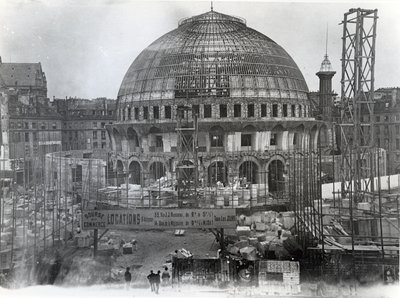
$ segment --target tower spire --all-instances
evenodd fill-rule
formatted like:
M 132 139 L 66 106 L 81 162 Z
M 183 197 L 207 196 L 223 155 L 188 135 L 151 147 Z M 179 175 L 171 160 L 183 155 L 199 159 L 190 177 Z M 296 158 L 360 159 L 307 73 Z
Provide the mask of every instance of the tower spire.
M 211 1 L 211 11 L 213 11 L 213 1 Z
M 328 24 L 327 22 L 326 29 L 326 47 L 325 56 L 327 56 L 328 41 Z

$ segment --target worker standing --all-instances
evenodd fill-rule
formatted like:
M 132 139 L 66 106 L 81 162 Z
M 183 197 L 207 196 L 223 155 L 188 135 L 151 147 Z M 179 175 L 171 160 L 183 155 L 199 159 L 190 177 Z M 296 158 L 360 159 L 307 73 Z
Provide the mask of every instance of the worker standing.
M 125 279 L 125 282 L 126 290 L 129 290 L 132 277 L 130 271 L 130 267 L 127 267 L 124 275 Z

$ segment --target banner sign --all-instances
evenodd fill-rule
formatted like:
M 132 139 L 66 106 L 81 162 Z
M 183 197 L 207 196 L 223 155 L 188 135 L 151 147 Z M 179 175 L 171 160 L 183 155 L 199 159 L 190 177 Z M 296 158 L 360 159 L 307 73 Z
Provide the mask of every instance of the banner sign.
M 96 229 L 177 229 L 222 228 L 236 228 L 237 222 L 235 209 L 168 209 L 146 208 L 148 209 L 116 210 L 86 210 L 82 212 L 82 223 L 81 227 L 83 230 Z

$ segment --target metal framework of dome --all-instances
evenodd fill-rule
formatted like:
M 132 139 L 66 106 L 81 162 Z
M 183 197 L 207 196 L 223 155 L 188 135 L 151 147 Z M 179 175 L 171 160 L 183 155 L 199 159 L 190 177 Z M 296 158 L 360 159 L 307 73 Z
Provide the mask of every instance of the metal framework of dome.
M 185 98 L 219 97 L 232 98 L 261 98 L 275 100 L 306 100 L 308 89 L 304 79 L 297 65 L 284 49 L 268 37 L 246 26 L 246 22 L 242 19 L 230 16 L 213 11 L 179 21 L 178 28 L 162 36 L 141 52 L 131 65 L 122 82 L 118 96 L 120 107 L 126 106 L 131 102 L 150 100 Z

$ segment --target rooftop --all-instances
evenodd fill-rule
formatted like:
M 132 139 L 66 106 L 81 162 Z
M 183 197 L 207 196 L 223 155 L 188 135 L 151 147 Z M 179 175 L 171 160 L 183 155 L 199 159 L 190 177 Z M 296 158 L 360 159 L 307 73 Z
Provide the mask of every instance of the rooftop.
M 46 78 L 40 63 L 4 63 L 0 62 L 0 83 L 5 87 L 19 86 L 30 87 L 42 87 L 46 88 Z

